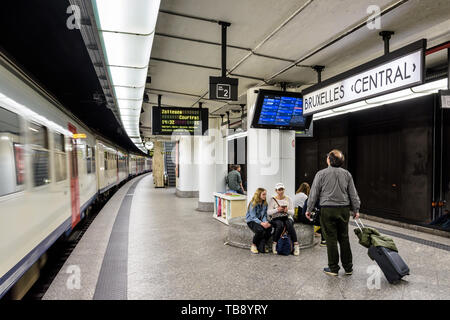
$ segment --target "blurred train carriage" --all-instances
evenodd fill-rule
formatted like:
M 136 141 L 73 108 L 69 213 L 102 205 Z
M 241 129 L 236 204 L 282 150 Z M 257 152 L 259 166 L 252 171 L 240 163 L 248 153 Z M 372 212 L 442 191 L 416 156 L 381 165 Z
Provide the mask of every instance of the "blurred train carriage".
M 131 177 L 151 171 L 151 159 L 135 154 L 130 154 L 113 143 L 95 134 L 38 88 L 26 82 L 20 71 L 9 65 L 0 65 L 0 299 L 26 272 L 27 275 L 16 298 L 21 298 L 36 280 L 39 273 L 39 260 L 51 245 L 61 236 L 69 233 L 89 212 L 91 205 Z

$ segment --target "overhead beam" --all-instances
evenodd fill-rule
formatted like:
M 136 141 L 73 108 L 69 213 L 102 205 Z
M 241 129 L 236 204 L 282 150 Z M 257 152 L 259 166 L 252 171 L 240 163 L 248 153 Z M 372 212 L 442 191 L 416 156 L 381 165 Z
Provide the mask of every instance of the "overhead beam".
M 176 12 L 168 10 L 160 9 L 159 12 L 171 15 L 178 16 L 195 20 L 208 22 L 217 24 L 218 22 L 219 24 L 219 20 L 218 20 L 207 18 L 196 16 Z
M 200 68 L 214 70 L 222 71 L 222 69 L 218 67 L 215 67 L 197 64 L 173 60 L 151 57 L 151 60 L 169 63 L 182 65 Z M 252 79 L 253 80 L 264 81 L 264 79 L 262 78 L 253 76 L 230 73 L 230 75 L 242 78 Z
M 166 90 L 154 88 L 146 88 L 145 91 L 150 92 L 148 91 L 153 91 L 166 93 L 178 95 L 188 96 L 196 98 L 201 98 L 202 96 L 194 94 L 176 91 Z M 219 102 L 226 102 L 226 100 L 212 100 L 208 98 L 202 98 L 202 100 L 212 101 Z

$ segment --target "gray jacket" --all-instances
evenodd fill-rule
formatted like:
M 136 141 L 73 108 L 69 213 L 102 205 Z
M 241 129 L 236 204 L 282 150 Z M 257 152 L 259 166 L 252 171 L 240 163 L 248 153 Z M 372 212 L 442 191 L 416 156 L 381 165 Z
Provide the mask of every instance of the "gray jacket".
M 357 193 L 352 176 L 346 169 L 330 166 L 327 168 L 319 171 L 316 175 L 314 179 L 308 201 L 307 211 L 311 213 L 318 198 L 320 201 L 320 206 L 351 206 L 353 212 L 359 212 L 360 206 L 360 200 Z

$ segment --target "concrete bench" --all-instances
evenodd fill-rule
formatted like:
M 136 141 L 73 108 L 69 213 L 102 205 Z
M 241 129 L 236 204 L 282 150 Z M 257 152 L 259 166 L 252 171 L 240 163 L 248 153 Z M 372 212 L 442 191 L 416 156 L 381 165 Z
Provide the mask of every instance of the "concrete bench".
M 249 249 L 252 243 L 253 238 L 254 234 L 252 230 L 248 227 L 245 221 L 245 217 L 238 217 L 230 220 L 229 223 L 228 231 L 225 243 L 232 246 Z M 294 223 L 294 227 L 296 231 L 298 240 L 301 248 L 308 248 L 313 246 L 319 242 L 314 240 L 314 230 L 312 225 L 308 225 L 300 223 Z M 270 237 L 268 245 L 269 246 L 272 241 Z

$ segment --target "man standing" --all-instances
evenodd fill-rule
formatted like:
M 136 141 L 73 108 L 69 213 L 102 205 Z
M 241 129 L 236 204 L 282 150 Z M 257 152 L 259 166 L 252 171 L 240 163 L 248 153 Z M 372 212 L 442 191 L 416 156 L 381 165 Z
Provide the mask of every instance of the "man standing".
M 242 184 L 242 180 L 240 172 L 241 168 L 240 165 L 233 165 L 232 167 L 232 171 L 229 172 L 226 178 L 226 181 L 228 185 L 229 189 L 233 190 L 240 194 L 244 194 L 244 189 Z
M 341 167 L 344 163 L 344 156 L 341 151 L 335 149 L 328 153 L 327 158 L 328 168 L 322 170 L 317 173 L 312 184 L 310 196 L 308 202 L 306 215 L 308 219 L 311 219 L 311 212 L 318 198 L 320 200 L 321 212 L 320 221 L 327 245 L 328 261 L 328 268 L 324 268 L 324 272 L 329 275 L 337 276 L 339 269 L 339 254 L 337 244 L 339 241 L 340 251 L 340 256 L 343 267 L 347 275 L 351 275 L 353 271 L 352 256 L 349 239 L 348 230 L 348 225 L 350 214 L 350 206 L 354 214 L 354 219 L 359 219 L 360 200 L 357 193 L 352 176 L 349 172 Z

